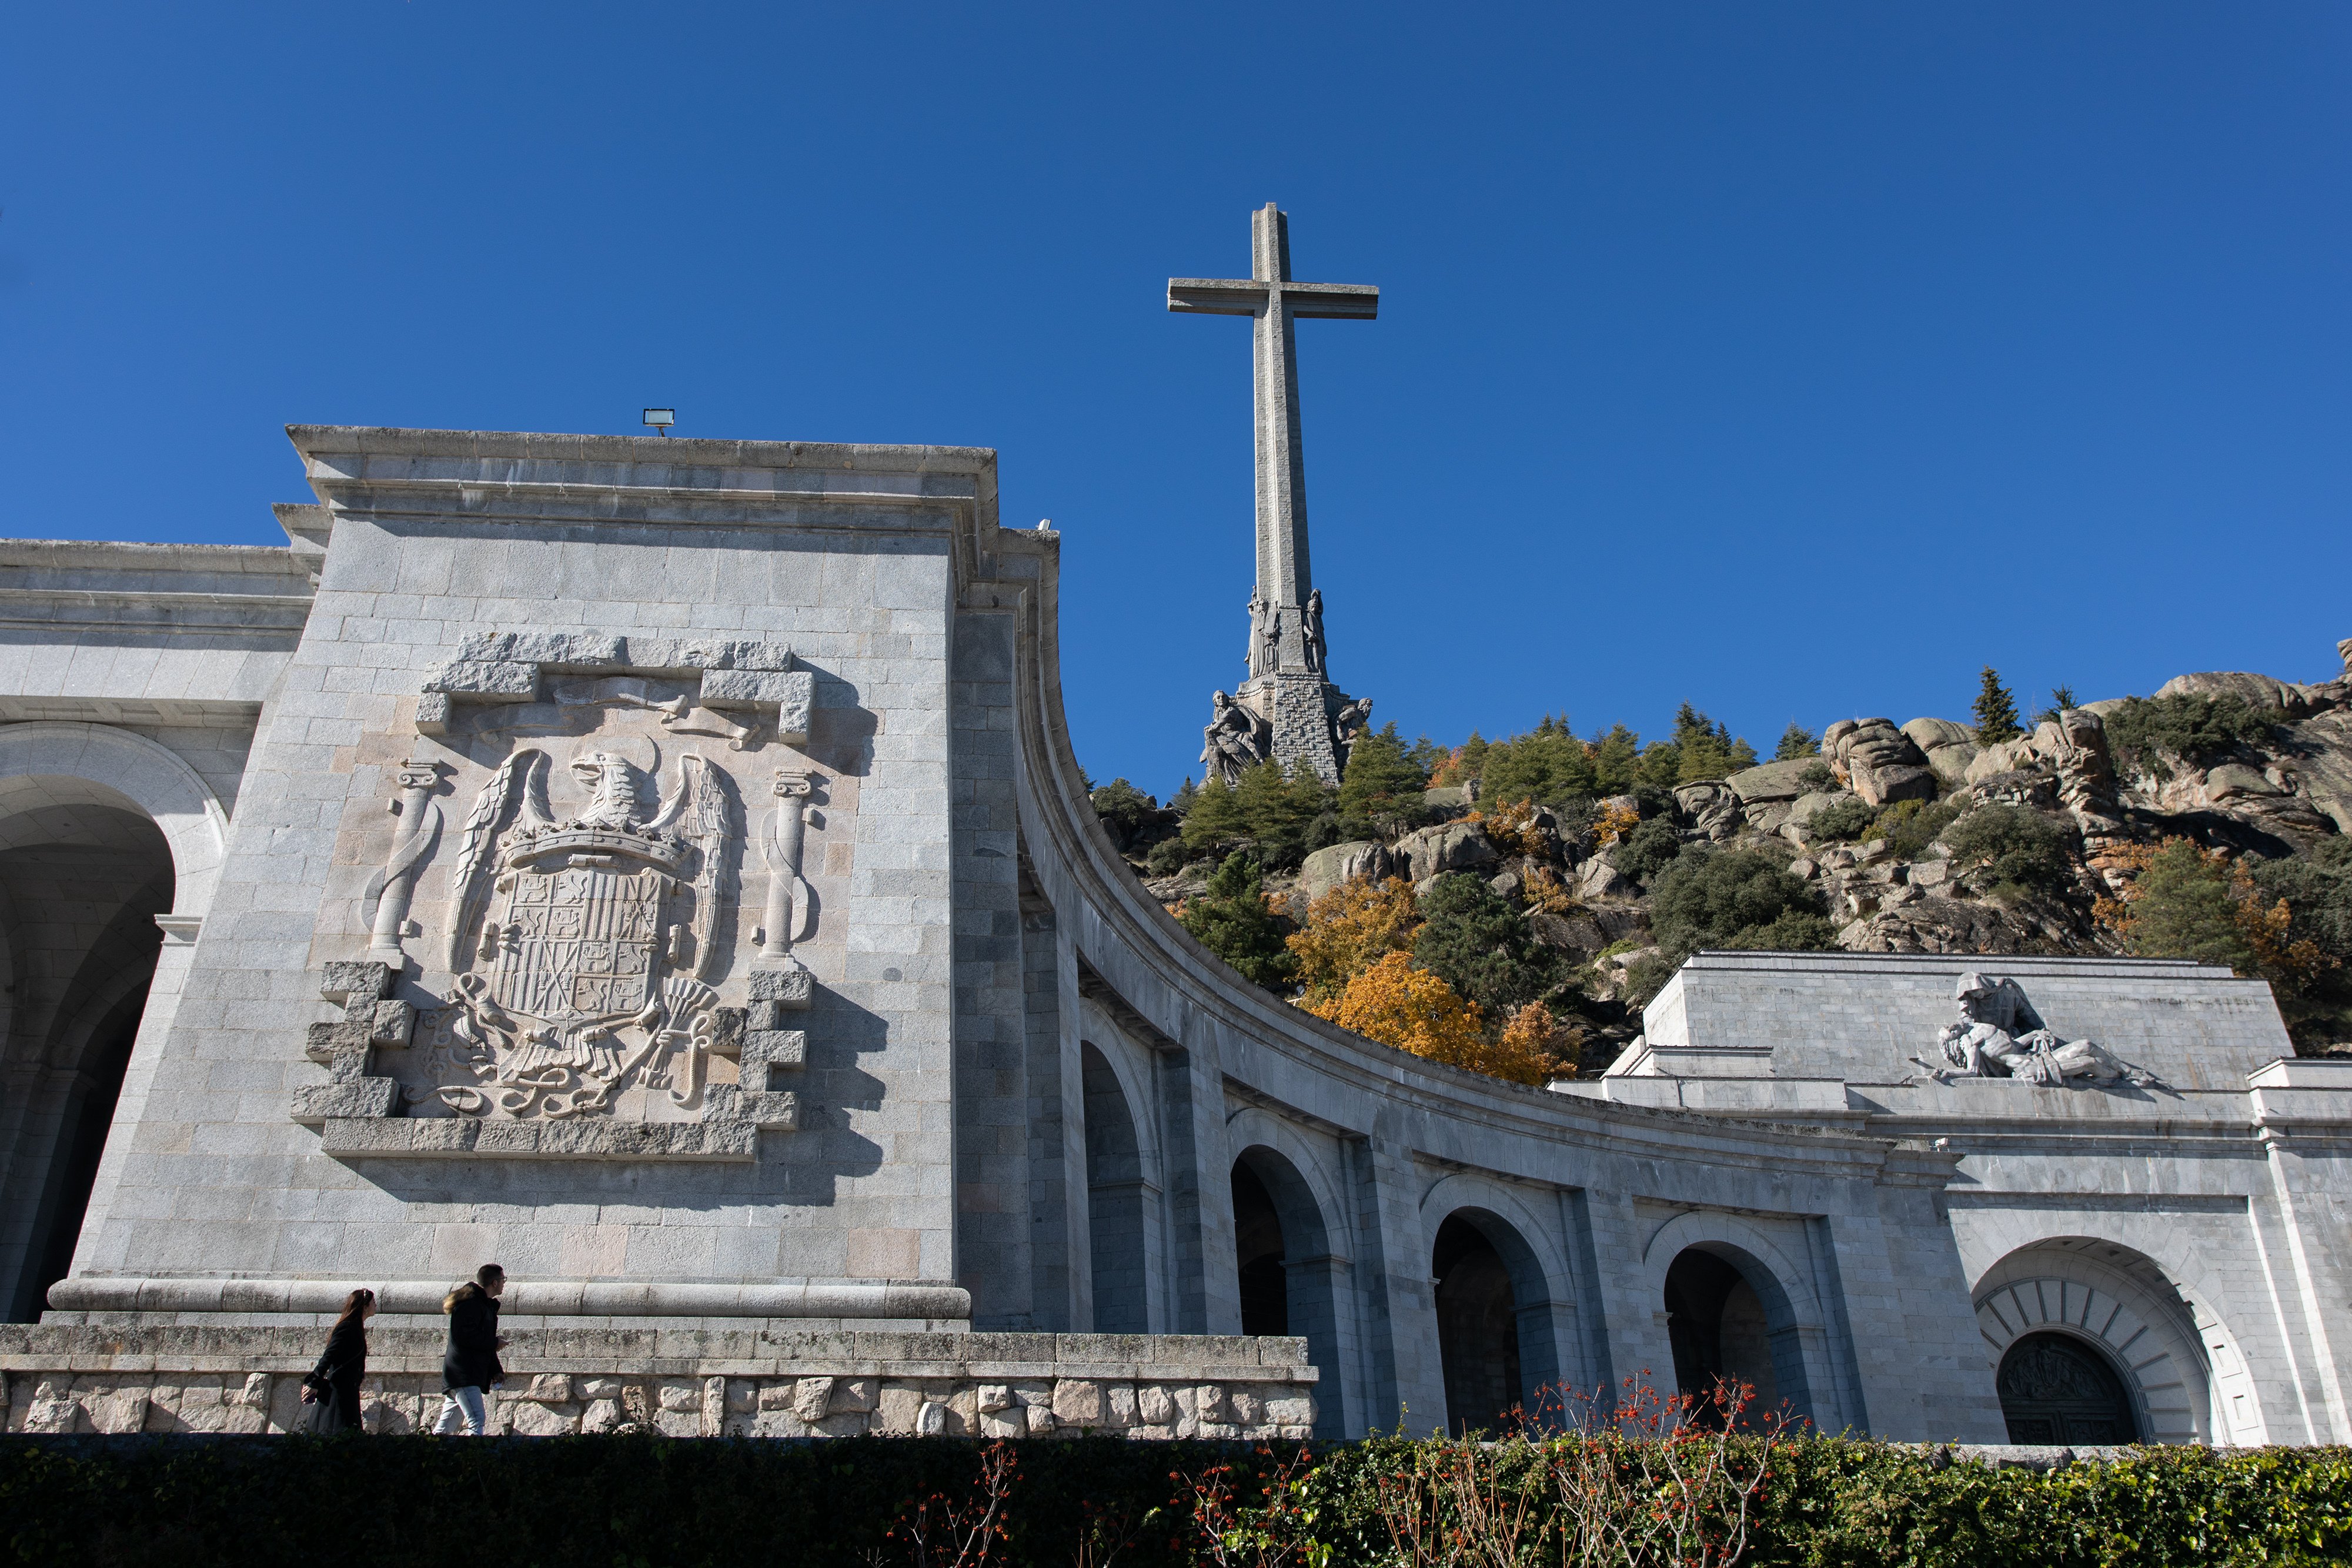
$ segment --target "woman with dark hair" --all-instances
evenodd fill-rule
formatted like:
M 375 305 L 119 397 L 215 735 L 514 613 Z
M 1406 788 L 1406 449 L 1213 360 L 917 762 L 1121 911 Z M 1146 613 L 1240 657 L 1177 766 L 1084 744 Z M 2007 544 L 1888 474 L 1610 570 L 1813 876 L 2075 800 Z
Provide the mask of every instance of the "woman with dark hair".
M 364 1325 L 378 1309 L 374 1291 L 362 1288 L 351 1291 L 331 1329 L 325 1350 L 311 1372 L 303 1378 L 300 1398 L 304 1405 L 312 1406 L 309 1429 L 323 1435 L 347 1429 L 362 1430 L 359 1393 L 365 1370 L 367 1352 Z

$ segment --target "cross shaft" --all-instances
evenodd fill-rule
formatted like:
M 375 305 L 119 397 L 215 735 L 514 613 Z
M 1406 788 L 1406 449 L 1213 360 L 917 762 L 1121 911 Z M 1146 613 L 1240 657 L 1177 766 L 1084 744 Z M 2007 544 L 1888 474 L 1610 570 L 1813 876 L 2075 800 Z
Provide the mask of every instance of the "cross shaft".
M 1306 664 L 1303 611 L 1312 591 L 1304 479 L 1294 320 L 1297 319 L 1373 319 L 1378 312 L 1377 287 L 1300 282 L 1291 279 L 1286 214 L 1271 203 L 1253 214 L 1253 274 L 1250 279 L 1171 278 L 1167 308 L 1173 313 L 1235 315 L 1253 317 L 1256 479 L 1256 594 L 1278 626 L 1282 664 Z

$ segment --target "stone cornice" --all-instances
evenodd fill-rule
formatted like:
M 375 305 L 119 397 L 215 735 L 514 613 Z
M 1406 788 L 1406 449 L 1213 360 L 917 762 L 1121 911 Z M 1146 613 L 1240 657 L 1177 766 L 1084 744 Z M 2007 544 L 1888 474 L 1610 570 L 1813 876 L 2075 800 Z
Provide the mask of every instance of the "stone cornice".
M 951 534 L 961 583 L 977 576 L 979 539 L 995 528 L 997 498 L 995 454 L 973 448 L 295 425 L 287 427 L 319 499 L 332 511 L 446 523 L 614 524 Z

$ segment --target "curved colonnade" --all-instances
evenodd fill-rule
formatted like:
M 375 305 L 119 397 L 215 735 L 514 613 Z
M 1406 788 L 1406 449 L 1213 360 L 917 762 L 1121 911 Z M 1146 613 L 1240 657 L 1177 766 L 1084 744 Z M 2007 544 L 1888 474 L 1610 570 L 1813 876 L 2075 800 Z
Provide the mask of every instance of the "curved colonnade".
M 2218 1280 L 2197 1296 L 2193 1249 L 2156 1241 L 2123 1266 L 2031 1236 L 1996 1258 L 1971 1259 L 1941 1204 L 1960 1156 L 1920 1141 L 1636 1107 L 1529 1090 L 1422 1061 L 1339 1030 L 1236 978 L 1152 903 L 1095 821 L 1061 713 L 1052 542 L 1040 544 L 1034 585 L 998 593 L 995 616 L 964 616 L 961 650 L 1011 674 L 1024 959 L 1031 988 L 1066 998 L 1052 1026 L 1076 1066 L 1086 1171 L 1061 1224 L 1074 1257 L 1066 1289 L 1008 1293 L 974 1281 L 975 1322 L 1118 1332 L 1301 1333 L 1324 1376 L 1322 1430 L 1493 1425 L 1502 1411 L 1641 1382 L 1665 1393 L 1728 1378 L 1824 1430 L 1999 1443 L 2009 1437 L 1996 1379 L 2021 1333 L 2063 1334 L 2124 1387 L 2135 1438 L 2178 1441 L 2263 1441 L 2263 1416 L 2225 1322 L 2248 1312 Z M 2086 1327 L 2084 1281 L 2095 1276 L 2118 1312 Z
M 1821 1427 L 1999 1440 L 1990 1385 L 1950 1237 L 1932 1209 L 1955 1162 L 1948 1155 L 1845 1132 L 1797 1130 L 1570 1099 L 1435 1065 L 1343 1031 L 1237 979 L 1150 900 L 1095 822 L 1061 716 L 1051 558 L 1031 589 L 1002 598 L 996 617 L 965 617 L 963 653 L 1013 673 L 1018 723 L 1016 784 L 1024 956 L 1032 987 L 1068 998 L 1055 1030 L 1081 1083 L 1085 1175 L 1061 1228 L 1086 1259 L 1066 1270 L 1066 1289 L 1035 1291 L 1025 1318 L 1004 1310 L 1018 1295 L 975 1281 L 975 1323 L 1161 1333 L 1301 1333 L 1323 1375 L 1321 1427 L 1329 1432 L 1492 1423 L 1505 1408 L 1641 1380 L 1672 1392 L 1676 1347 L 1666 1301 L 1668 1272 L 1685 1251 L 1723 1259 L 1747 1284 L 1774 1397 Z M 1945 1310 L 1906 1308 L 1909 1343 L 1888 1343 L 1879 1323 L 1897 1283 L 1914 1292 L 1922 1276 L 1941 1287 Z M 1946 1388 L 1912 1375 L 1919 1359 L 1941 1364 Z

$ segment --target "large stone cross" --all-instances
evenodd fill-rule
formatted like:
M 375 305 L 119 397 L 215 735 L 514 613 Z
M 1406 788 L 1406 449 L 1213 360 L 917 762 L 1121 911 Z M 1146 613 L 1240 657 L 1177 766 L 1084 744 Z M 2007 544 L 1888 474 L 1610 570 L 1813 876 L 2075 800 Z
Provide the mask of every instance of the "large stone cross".
M 1367 721 L 1370 703 L 1355 703 L 1328 681 L 1319 593 L 1313 590 L 1307 536 L 1294 322 L 1297 318 L 1374 319 L 1378 308 L 1377 287 L 1296 282 L 1291 277 L 1286 214 L 1271 203 L 1253 214 L 1253 277 L 1248 279 L 1171 278 L 1167 299 L 1171 312 L 1244 315 L 1254 319 L 1256 498 L 1256 580 L 1250 605 L 1249 678 L 1232 700 L 1220 691 L 1204 738 L 1203 767 L 1230 779 L 1269 757 L 1290 767 L 1304 765 L 1328 782 L 1339 779 L 1349 735 Z
M 1374 287 L 1292 281 L 1286 215 L 1272 202 L 1253 214 L 1253 277 L 1248 279 L 1171 278 L 1167 308 L 1171 311 L 1253 317 L 1256 473 L 1256 582 L 1259 601 L 1276 610 L 1303 612 L 1312 589 L 1307 524 L 1294 321 L 1298 318 L 1370 319 L 1376 318 L 1380 291 Z M 1292 624 L 1283 626 L 1283 663 L 1307 662 L 1304 648 L 1294 653 Z M 1295 613 L 1283 619 L 1294 624 L 1303 618 Z

